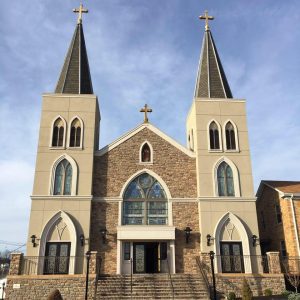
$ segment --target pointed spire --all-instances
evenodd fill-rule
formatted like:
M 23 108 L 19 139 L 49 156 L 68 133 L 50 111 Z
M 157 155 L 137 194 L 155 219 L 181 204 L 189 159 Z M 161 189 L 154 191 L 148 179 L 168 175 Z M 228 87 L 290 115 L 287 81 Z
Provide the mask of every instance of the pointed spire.
M 213 20 L 214 17 L 208 16 L 207 10 L 204 16 L 198 17 L 205 20 L 205 31 L 203 39 L 200 59 L 194 97 L 197 98 L 233 98 L 230 88 L 217 51 L 208 23 L 208 20 Z
M 55 91 L 55 93 L 83 94 L 93 94 L 93 90 L 86 48 L 83 30 L 82 21 L 82 13 L 88 12 L 81 5 L 79 10 L 74 9 L 73 12 L 79 12 L 78 22 L 75 29 L 72 40 L 65 59 Z

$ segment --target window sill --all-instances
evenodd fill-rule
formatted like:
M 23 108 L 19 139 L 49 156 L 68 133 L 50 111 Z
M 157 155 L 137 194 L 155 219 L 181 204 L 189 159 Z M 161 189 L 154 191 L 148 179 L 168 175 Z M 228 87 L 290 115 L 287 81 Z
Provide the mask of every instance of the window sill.
M 49 149 L 52 150 L 64 150 L 67 148 L 65 146 L 53 147 L 55 146 L 50 146 Z
M 153 162 L 140 162 L 137 164 L 142 165 L 153 165 Z
M 227 150 L 226 148 L 225 152 L 230 153 L 236 153 L 240 152 L 239 149 L 233 150 Z
M 224 151 L 221 149 L 209 149 L 209 152 L 212 153 L 220 153 Z
M 82 150 L 84 149 L 80 146 L 81 147 L 67 147 L 68 150 Z

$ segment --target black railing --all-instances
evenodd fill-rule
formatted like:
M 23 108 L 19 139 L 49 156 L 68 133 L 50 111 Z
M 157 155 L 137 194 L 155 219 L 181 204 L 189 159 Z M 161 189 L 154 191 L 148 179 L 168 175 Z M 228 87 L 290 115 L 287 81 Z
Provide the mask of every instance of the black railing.
M 210 298 L 211 298 L 211 290 L 207 274 L 209 268 L 203 263 L 199 257 L 196 257 L 196 262 L 198 266 L 200 272 L 205 284 L 206 290 Z
M 168 274 L 171 287 L 172 293 L 172 299 L 174 300 L 174 296 L 175 292 L 174 291 L 174 287 L 171 274 L 170 269 L 170 267 L 168 257 L 166 257 L 167 264 L 168 270 Z
M 61 274 L 85 274 L 86 268 L 84 265 L 84 257 L 82 256 L 54 257 L 56 256 L 25 256 L 22 261 L 21 270 L 21 275 L 33 275 L 42 274 L 46 275 Z

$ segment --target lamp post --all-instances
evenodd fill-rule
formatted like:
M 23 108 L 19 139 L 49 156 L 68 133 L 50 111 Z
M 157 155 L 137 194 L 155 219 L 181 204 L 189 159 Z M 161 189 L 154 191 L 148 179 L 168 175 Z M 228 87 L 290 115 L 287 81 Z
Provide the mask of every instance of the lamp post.
M 209 252 L 209 253 L 211 264 L 212 277 L 213 281 L 213 292 L 214 296 L 213 299 L 216 300 L 217 300 L 216 289 L 215 277 L 214 264 L 214 257 L 215 253 L 212 251 Z
M 88 251 L 86 253 L 87 264 L 86 275 L 86 283 L 85 296 L 85 300 L 88 300 L 88 289 L 89 273 L 89 265 L 91 253 L 92 252 Z
M 192 229 L 191 228 L 187 226 L 184 230 L 185 231 L 186 243 L 190 242 L 189 241 L 190 236 Z

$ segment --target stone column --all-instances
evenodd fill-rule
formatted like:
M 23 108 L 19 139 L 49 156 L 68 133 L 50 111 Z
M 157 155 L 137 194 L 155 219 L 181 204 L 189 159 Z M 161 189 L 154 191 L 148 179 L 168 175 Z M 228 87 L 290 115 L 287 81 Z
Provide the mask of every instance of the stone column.
M 11 256 L 11 260 L 10 264 L 9 275 L 20 275 L 21 271 L 21 266 L 23 257 L 23 253 L 12 253 Z
M 281 272 L 280 260 L 279 256 L 279 252 L 266 252 L 268 260 L 269 273 L 274 274 L 280 274 Z
M 99 263 L 99 259 L 98 252 L 96 251 L 91 251 L 89 263 L 89 274 L 96 274 L 94 275 L 98 274 L 99 267 L 100 267 Z

